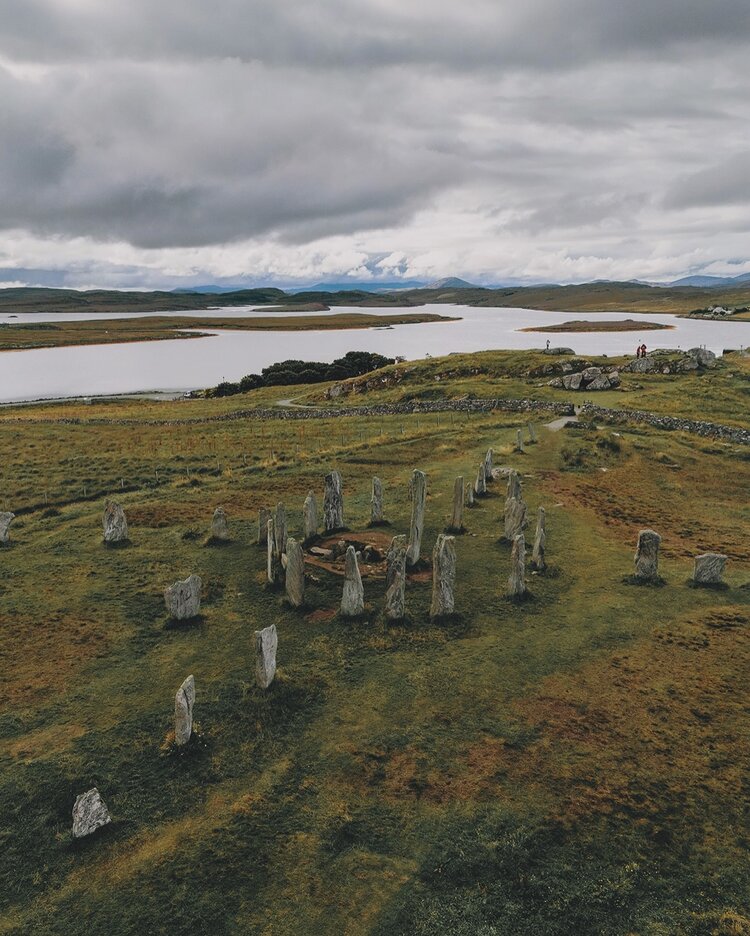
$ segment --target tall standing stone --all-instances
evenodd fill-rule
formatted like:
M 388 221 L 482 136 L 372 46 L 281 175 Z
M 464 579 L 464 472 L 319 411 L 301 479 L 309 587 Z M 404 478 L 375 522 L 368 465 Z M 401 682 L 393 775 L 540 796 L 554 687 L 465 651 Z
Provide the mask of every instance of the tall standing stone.
M 344 512 L 342 479 L 340 473 L 335 470 L 325 476 L 324 501 L 324 526 L 326 534 L 344 527 Z
M 174 724 L 175 742 L 176 746 L 183 746 L 189 741 L 192 733 L 193 719 L 193 710 L 195 699 L 195 684 L 193 675 L 189 675 L 182 683 L 175 696 L 175 720 Z
M 293 537 L 289 537 L 287 543 L 287 562 L 285 576 L 286 593 L 290 604 L 294 607 L 299 608 L 304 604 L 305 576 L 304 567 L 304 554 L 301 546 Z
M 193 574 L 185 580 L 175 582 L 172 586 L 165 588 L 164 595 L 166 609 L 174 620 L 189 620 L 198 616 L 200 611 L 202 580 L 198 575 Z
M 281 554 L 278 550 L 277 539 L 275 532 L 275 521 L 273 517 L 270 517 L 267 522 L 267 575 L 268 583 L 273 586 L 277 586 L 281 583 L 283 575 L 283 569 L 281 561 Z
M 540 506 L 537 515 L 537 522 L 533 547 L 531 564 L 533 569 L 538 572 L 543 572 L 546 568 L 545 554 L 546 544 L 546 520 L 545 509 Z
M 258 533 L 257 542 L 259 546 L 267 545 L 268 529 L 268 522 L 271 517 L 271 511 L 266 508 L 260 508 L 258 516 Z
M 407 564 L 412 567 L 420 560 L 421 544 L 424 526 L 427 486 L 427 481 L 425 473 L 415 468 L 412 473 L 410 485 L 412 506 L 409 540 L 407 551 Z
M 211 539 L 217 541 L 225 542 L 229 540 L 229 534 L 227 521 L 225 512 L 223 507 L 219 506 L 214 512 L 211 525 Z
M 263 629 L 254 632 L 256 661 L 255 674 L 258 687 L 265 690 L 271 685 L 276 673 L 276 658 L 278 642 L 277 630 L 275 625 L 271 625 Z
M 398 535 L 393 538 L 386 557 L 386 582 L 385 615 L 388 620 L 403 620 L 405 613 L 406 558 L 407 544 L 407 537 L 403 535 Z
M 486 483 L 485 466 L 483 461 L 479 466 L 474 486 L 474 493 L 475 497 L 486 495 L 487 490 Z
M 454 482 L 452 512 L 448 532 L 456 534 L 464 532 L 463 520 L 464 502 L 464 479 L 462 476 L 456 478 Z
M 303 530 L 304 542 L 309 542 L 316 538 L 318 534 L 318 520 L 317 501 L 313 491 L 309 491 L 305 499 L 303 506 Z
M 77 839 L 85 837 L 111 822 L 111 817 L 107 808 L 99 793 L 98 789 L 94 787 L 76 798 L 72 813 L 72 836 Z
M 114 501 L 107 500 L 103 516 L 104 543 L 110 545 L 128 541 L 128 530 L 126 518 L 124 511 L 120 505 Z
M 525 573 L 525 536 L 520 532 L 514 539 L 511 554 L 511 569 L 508 581 L 508 596 L 511 598 L 519 598 L 526 594 Z
M 538 441 L 536 429 L 533 423 L 529 422 L 528 425 L 529 442 L 532 444 L 536 443 Z
M 635 579 L 644 582 L 657 581 L 659 577 L 658 570 L 659 553 L 661 541 L 660 535 L 653 530 L 647 529 L 640 531 L 635 556 Z
M 474 485 L 470 482 L 466 484 L 466 506 L 470 508 L 475 506 L 474 495 Z
M 364 591 L 354 546 L 347 546 L 345 558 L 345 576 L 341 606 L 341 614 L 345 617 L 356 617 L 364 613 Z
M 515 448 L 516 452 L 522 453 L 524 452 L 523 437 L 522 430 L 519 428 L 516 433 L 516 444 Z
M 520 495 L 506 498 L 504 513 L 504 537 L 508 542 L 513 543 L 516 536 L 523 532 L 527 525 L 527 505 Z
M 489 448 L 485 456 L 484 467 L 485 481 L 489 483 L 493 481 L 493 468 L 494 452 L 492 448 Z
M 522 492 L 520 478 L 518 474 L 515 470 L 511 470 L 508 474 L 507 489 L 506 498 L 520 498 Z
M 0 545 L 4 545 L 8 543 L 10 538 L 9 531 L 11 525 L 16 516 L 11 512 L 0 512 Z
M 693 578 L 693 582 L 698 585 L 719 585 L 723 584 L 723 574 L 728 559 L 727 555 L 715 553 L 706 553 L 695 557 Z
M 274 518 L 274 533 L 276 546 L 276 550 L 280 557 L 285 554 L 286 550 L 288 535 L 286 514 L 285 505 L 280 501 L 277 505 Z
M 371 506 L 371 525 L 378 525 L 384 523 L 383 502 L 383 492 L 381 480 L 377 477 L 372 477 L 372 483 Z
M 433 552 L 433 572 L 432 595 L 430 611 L 430 618 L 437 618 L 454 613 L 454 591 L 456 571 L 455 537 L 439 533 Z

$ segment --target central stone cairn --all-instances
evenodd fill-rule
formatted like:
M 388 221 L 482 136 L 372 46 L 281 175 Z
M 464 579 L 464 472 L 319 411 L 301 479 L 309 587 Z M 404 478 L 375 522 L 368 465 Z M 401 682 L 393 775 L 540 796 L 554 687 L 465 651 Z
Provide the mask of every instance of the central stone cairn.
M 113 545 L 128 542 L 128 528 L 125 513 L 121 506 L 114 501 L 107 500 L 105 506 L 103 517 L 104 543 L 107 545 Z
M 521 598 L 526 594 L 525 573 L 525 538 L 522 532 L 514 537 L 511 555 L 511 569 L 508 581 L 508 596 L 512 599 L 517 599 Z
M 340 473 L 335 470 L 325 476 L 324 485 L 324 528 L 327 533 L 342 529 L 344 525 L 344 511 L 342 479 Z
M 96 787 L 94 787 L 76 798 L 72 813 L 72 836 L 77 839 L 90 835 L 98 829 L 110 823 L 111 819 L 109 812 Z
M 304 554 L 301 546 L 293 537 L 289 537 L 287 543 L 287 562 L 285 574 L 286 594 L 289 602 L 293 607 L 298 608 L 304 605 L 305 580 L 304 563 Z
M 410 485 L 412 508 L 409 539 L 406 557 L 408 567 L 414 567 L 420 559 L 421 543 L 424 526 L 427 486 L 427 479 L 425 473 L 416 468 L 412 473 Z
M 180 746 L 187 744 L 192 734 L 193 718 L 193 710 L 195 699 L 195 684 L 193 675 L 189 675 L 182 683 L 175 696 L 175 716 L 174 723 L 175 745 Z
M 387 566 L 386 577 L 385 614 L 387 620 L 394 621 L 401 621 L 405 615 L 406 556 L 407 548 L 407 537 L 403 535 L 398 535 L 393 538 L 386 557 Z
M 439 534 L 433 552 L 433 575 L 430 617 L 434 619 L 454 613 L 454 590 L 456 571 L 455 537 L 444 534 Z
M 173 620 L 189 620 L 198 616 L 200 611 L 202 580 L 198 575 L 193 574 L 183 581 L 178 581 L 164 590 L 164 596 L 166 608 Z
M 639 532 L 637 547 L 634 559 L 635 567 L 635 580 L 642 583 L 656 583 L 660 581 L 658 567 L 661 536 L 653 530 L 647 529 Z
M 212 520 L 210 536 L 211 540 L 218 542 L 226 542 L 230 540 L 227 521 L 224 507 L 218 506 L 214 512 Z
M 523 532 L 527 525 L 527 506 L 522 496 L 520 479 L 517 472 L 513 471 L 508 474 L 508 482 L 504 513 L 504 539 L 512 544 L 516 536 Z
M 383 500 L 383 490 L 381 480 L 377 477 L 372 477 L 371 508 L 371 520 L 370 522 L 372 526 L 382 525 L 384 523 Z
M 271 625 L 263 629 L 254 632 L 256 660 L 255 674 L 258 687 L 264 690 L 270 686 L 274 679 L 276 672 L 276 658 L 278 642 L 277 630 L 275 625 Z
M 345 559 L 345 577 L 340 611 L 343 617 L 358 617 L 364 613 L 364 591 L 356 553 L 353 546 L 349 545 L 346 550 Z
M 4 545 L 8 544 L 10 538 L 9 533 L 10 526 L 15 518 L 15 514 L 11 512 L 0 512 L 0 545 Z

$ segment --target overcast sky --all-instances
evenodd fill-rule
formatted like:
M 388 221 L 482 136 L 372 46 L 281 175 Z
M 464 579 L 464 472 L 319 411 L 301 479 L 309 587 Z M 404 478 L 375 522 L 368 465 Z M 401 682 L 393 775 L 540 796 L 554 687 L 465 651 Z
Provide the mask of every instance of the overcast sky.
M 463 277 L 479 282 L 581 281 L 595 278 L 664 280 L 695 271 L 733 275 L 750 270 L 750 1 L 730 0 L 466 0 L 451 5 L 420 0 L 0 0 L 0 281 L 85 286 L 155 286 L 213 282 L 314 282 L 318 280 Z

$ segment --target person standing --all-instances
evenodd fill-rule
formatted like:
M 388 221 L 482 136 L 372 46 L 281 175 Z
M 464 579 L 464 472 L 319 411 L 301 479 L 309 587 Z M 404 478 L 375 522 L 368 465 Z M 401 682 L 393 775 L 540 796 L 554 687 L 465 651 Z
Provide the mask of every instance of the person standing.
M 641 346 L 640 343 L 637 347 L 636 352 L 636 357 L 639 359 L 641 356 Z

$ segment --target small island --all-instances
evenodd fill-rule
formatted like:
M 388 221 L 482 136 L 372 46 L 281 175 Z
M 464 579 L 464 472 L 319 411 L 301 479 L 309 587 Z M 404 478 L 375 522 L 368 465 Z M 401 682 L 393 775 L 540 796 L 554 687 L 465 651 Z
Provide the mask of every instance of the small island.
M 599 321 L 573 320 L 545 326 L 535 326 L 519 329 L 523 332 L 581 333 L 586 332 L 614 332 L 660 330 L 667 330 L 672 329 L 676 326 L 644 321 L 629 319 L 613 321 Z

